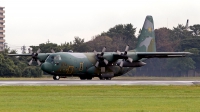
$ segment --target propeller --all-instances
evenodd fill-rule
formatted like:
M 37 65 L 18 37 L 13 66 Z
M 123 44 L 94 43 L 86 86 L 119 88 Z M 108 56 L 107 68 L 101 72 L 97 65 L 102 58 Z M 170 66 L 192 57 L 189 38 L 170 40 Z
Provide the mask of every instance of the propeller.
M 51 52 L 54 53 L 55 53 L 54 49 L 51 49 Z M 63 49 L 60 49 L 60 52 L 63 52 Z
M 100 65 L 101 69 L 101 72 L 105 72 L 105 67 L 108 63 L 108 61 L 103 57 L 105 50 L 106 52 L 106 48 L 105 46 L 102 50 L 102 51 L 99 55 L 94 49 L 94 54 L 96 55 L 97 63 L 96 61 L 95 67 L 99 67 Z
M 29 49 L 29 52 L 32 53 L 32 58 L 28 64 L 31 65 L 33 60 L 34 61 L 35 61 L 39 64 L 37 65 L 41 65 L 41 62 L 37 59 L 38 53 L 40 53 L 41 50 L 39 48 L 36 53 L 33 53 L 32 50 Z
M 28 48 L 29 53 L 32 54 L 32 52 L 31 48 Z
M 128 61 L 128 62 L 132 63 L 133 59 L 127 56 L 128 48 L 129 50 L 129 45 L 127 45 L 125 49 L 124 53 L 121 53 L 121 52 L 117 50 L 116 53 L 119 55 L 123 56 L 123 60 L 120 62 L 119 66 L 122 67 L 123 67 L 123 65 L 124 61 Z
M 55 52 L 52 48 L 51 51 L 52 53 L 56 53 Z

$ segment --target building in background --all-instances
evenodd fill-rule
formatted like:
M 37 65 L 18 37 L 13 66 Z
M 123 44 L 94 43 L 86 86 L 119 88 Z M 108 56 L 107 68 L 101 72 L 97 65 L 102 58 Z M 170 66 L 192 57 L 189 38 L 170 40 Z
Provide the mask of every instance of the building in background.
M 4 40 L 5 36 L 4 33 L 5 32 L 4 28 L 5 28 L 4 22 L 5 23 L 4 17 L 5 19 L 4 12 L 5 14 L 4 7 L 0 7 L 0 50 L 1 52 L 4 48 L 5 38 Z

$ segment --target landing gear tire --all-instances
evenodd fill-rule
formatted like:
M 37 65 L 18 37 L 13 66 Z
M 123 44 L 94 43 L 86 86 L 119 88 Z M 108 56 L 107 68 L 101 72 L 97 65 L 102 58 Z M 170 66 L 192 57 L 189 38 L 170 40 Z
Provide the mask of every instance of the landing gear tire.
M 87 80 L 92 80 L 92 77 L 87 77 Z
M 60 76 L 58 76 L 54 75 L 53 78 L 55 80 L 59 80 L 60 78 Z
M 101 80 L 105 80 L 105 78 L 101 77 L 98 78 Z
M 106 80 L 111 80 L 111 78 L 106 78 Z
M 81 80 L 86 80 L 86 77 L 80 77 Z
M 81 80 L 92 80 L 92 77 L 80 77 Z
M 109 78 L 99 77 L 100 80 L 111 80 L 111 78 Z

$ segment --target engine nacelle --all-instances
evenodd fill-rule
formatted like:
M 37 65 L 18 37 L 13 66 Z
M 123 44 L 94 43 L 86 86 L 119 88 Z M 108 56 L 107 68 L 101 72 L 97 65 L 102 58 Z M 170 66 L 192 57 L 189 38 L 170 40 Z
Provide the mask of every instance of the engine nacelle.
M 146 65 L 146 63 L 139 61 L 130 63 L 130 62 L 125 61 L 123 64 L 123 67 L 140 67 Z M 120 61 L 119 63 L 116 64 L 119 65 L 120 65 Z

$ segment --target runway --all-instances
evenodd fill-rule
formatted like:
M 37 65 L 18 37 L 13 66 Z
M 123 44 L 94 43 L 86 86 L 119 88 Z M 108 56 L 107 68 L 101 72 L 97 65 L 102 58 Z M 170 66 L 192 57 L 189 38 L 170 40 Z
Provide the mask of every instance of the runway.
M 106 80 L 90 81 L 84 80 L 86 81 L 81 80 L 75 81 L 76 80 L 61 81 L 57 81 L 51 80 L 53 81 L 45 80 L 41 81 L 41 80 L 39 81 L 0 81 L 0 86 L 50 86 L 73 86 L 90 85 L 200 85 L 200 81 L 131 81 L 121 80 L 117 81 L 111 80 Z

